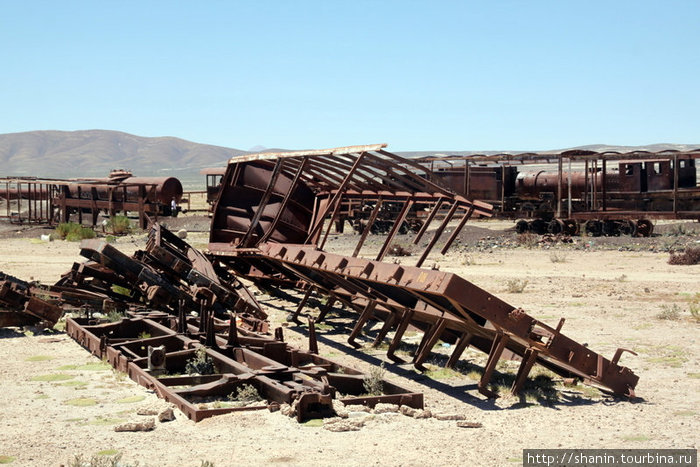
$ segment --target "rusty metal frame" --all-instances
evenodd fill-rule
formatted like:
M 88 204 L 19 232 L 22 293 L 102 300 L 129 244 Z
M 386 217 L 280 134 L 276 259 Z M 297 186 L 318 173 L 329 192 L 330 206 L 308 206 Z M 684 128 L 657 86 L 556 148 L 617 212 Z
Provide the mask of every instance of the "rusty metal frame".
M 491 373 L 503 350 L 507 349 L 529 361 L 520 371 L 513 391 L 517 393 L 534 361 L 565 377 L 576 377 L 587 383 L 621 396 L 633 396 L 638 377 L 628 368 L 619 366 L 616 358 L 608 360 L 562 334 L 559 328 L 550 327 L 454 274 L 331 254 L 301 245 L 266 244 L 260 246 L 260 252 L 239 258 L 240 261 L 268 263 L 324 290 L 332 290 L 335 295 L 355 302 L 360 296 L 368 301 L 349 340 L 354 341 L 363 323 L 371 316 L 387 320 L 387 314 L 399 313 L 396 336 L 390 345 L 389 356 L 393 353 L 408 323 L 426 331 L 428 336 L 416 359 L 419 367 L 425 357 L 429 344 L 439 338 L 454 342 L 467 336 L 470 345 L 490 355 L 480 386 L 485 395 L 492 396 L 487 387 Z
M 431 173 L 420 165 L 384 150 L 384 144 L 329 149 L 239 156 L 231 159 L 222 183 L 222 192 L 235 190 L 250 197 L 249 203 L 255 214 L 253 221 L 245 221 L 242 214 L 236 214 L 238 220 L 226 220 L 231 214 L 231 207 L 220 197 L 214 212 L 209 250 L 218 255 L 236 254 L 242 249 L 253 247 L 263 241 L 273 241 L 273 233 L 283 217 L 298 219 L 311 217 L 293 228 L 298 230 L 298 243 L 309 243 L 323 249 L 332 226 L 339 217 L 343 206 L 374 204 L 374 209 L 355 248 L 355 255 L 359 254 L 370 228 L 377 218 L 381 205 L 390 202 L 402 206 L 391 220 L 392 227 L 377 255 L 378 260 L 385 255 L 395 235 L 413 205 L 430 208 L 429 220 L 434 219 L 443 202 L 450 202 L 453 207 L 443 226 L 420 257 L 419 264 L 423 262 L 437 242 L 444 228 L 459 208 L 465 212 L 462 221 L 452 233 L 443 253 L 455 239 L 471 215 L 490 216 L 492 206 L 460 196 L 432 181 Z M 312 214 L 303 213 L 304 207 L 289 205 L 289 198 L 300 183 L 314 195 Z M 269 218 L 267 230 L 261 235 L 254 234 L 252 227 L 260 221 L 260 215 Z M 259 185 L 255 187 L 242 180 L 241 173 L 255 173 L 253 180 Z M 244 226 L 238 233 L 227 226 L 243 222 Z M 267 179 L 266 189 L 262 189 L 258 182 L 262 177 Z M 272 196 L 276 206 L 270 206 Z
M 252 333 L 238 334 L 235 316 L 226 324 L 209 317 L 205 332 L 201 332 L 200 318 L 182 321 L 164 313 L 152 312 L 131 313 L 130 318 L 114 323 L 104 323 L 86 318 L 68 318 L 66 330 L 69 335 L 96 356 L 106 359 L 115 369 L 125 372 L 136 382 L 155 391 L 158 396 L 176 405 L 187 417 L 196 422 L 212 416 L 244 410 L 277 409 L 284 403 L 296 406 L 297 421 L 334 414 L 332 400 L 341 393 L 346 395 L 340 401 L 347 405 L 365 405 L 373 408 L 377 403 L 391 403 L 423 409 L 423 394 L 410 391 L 388 381 L 383 381 L 384 394 L 377 396 L 363 395 L 363 382 L 366 376 L 359 371 L 318 355 L 315 337 L 310 338 L 308 352 L 284 344 L 281 329 L 272 337 Z M 252 385 L 265 400 L 245 407 L 226 407 L 226 396 L 245 384 Z M 202 347 L 213 364 L 216 372 L 208 375 L 168 375 L 183 373 L 187 360 L 194 358 L 197 349 Z M 150 355 L 149 348 L 164 346 L 164 352 L 157 368 Z M 219 401 L 213 407 L 202 406 L 203 401 Z M 311 322 L 310 336 L 315 336 Z M 146 333 L 151 337 L 139 338 Z

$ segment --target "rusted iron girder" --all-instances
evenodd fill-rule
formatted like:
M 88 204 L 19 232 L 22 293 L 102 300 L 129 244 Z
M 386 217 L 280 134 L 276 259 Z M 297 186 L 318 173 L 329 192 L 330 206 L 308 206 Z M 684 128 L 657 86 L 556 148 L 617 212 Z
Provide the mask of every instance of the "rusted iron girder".
M 525 359 L 516 384 L 522 385 L 529 369 L 535 361 L 565 377 L 577 377 L 587 383 L 621 396 L 633 396 L 638 377 L 628 368 L 617 364 L 623 349 L 619 349 L 612 361 L 607 359 L 562 334 L 559 329 L 548 326 L 455 274 L 331 254 L 307 246 L 274 244 L 260 245 L 260 252 L 239 259 L 262 268 L 273 267 L 289 276 L 309 282 L 321 290 L 332 291 L 335 296 L 356 302 L 361 299 L 372 304 L 362 316 L 366 319 L 371 315 L 385 320 L 392 314 L 396 320 L 397 332 L 402 330 L 410 323 L 430 334 L 416 360 L 425 359 L 427 346 L 437 338 L 454 342 L 459 339 L 489 354 L 490 359 L 479 387 L 485 395 L 493 395 L 486 389 L 492 369 L 505 348 Z M 395 348 L 400 337 L 398 333 L 389 349 Z M 514 387 L 516 394 L 521 387 Z M 357 336 L 355 331 L 350 340 Z

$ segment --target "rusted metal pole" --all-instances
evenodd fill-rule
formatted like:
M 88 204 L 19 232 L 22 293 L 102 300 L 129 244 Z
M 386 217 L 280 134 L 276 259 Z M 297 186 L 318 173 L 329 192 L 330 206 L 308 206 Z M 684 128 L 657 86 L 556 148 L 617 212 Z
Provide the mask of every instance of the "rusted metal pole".
M 315 325 L 315 321 L 313 317 L 308 317 L 309 336 L 309 353 L 318 354 L 318 347 L 316 335 Z
M 410 208 L 413 204 L 413 199 L 408 199 L 404 204 L 401 211 L 398 216 L 395 220 L 394 224 L 376 258 L 376 261 L 381 261 L 384 257 L 390 246 L 390 245 L 405 219 Z
M 362 246 L 367 237 L 371 230 L 371 228 L 374 223 L 381 208 L 383 202 L 382 197 L 379 197 L 374 208 L 371 213 L 367 223 L 364 229 L 352 255 L 353 257 L 357 257 Z
M 597 159 L 593 161 L 593 174 L 592 184 L 593 188 L 592 197 L 592 204 L 593 210 L 597 210 L 598 201 L 598 197 L 597 193 L 598 189 L 598 161 Z
M 425 334 L 427 338 L 423 346 L 416 355 L 414 359 L 414 366 L 420 370 L 424 370 L 422 365 L 429 355 L 432 349 L 446 328 L 447 320 L 443 318 L 438 320 Z
M 607 161 L 604 157 L 602 160 L 602 180 L 601 178 L 602 186 L 602 210 L 606 212 L 607 204 L 607 179 L 606 175 L 607 165 Z
M 588 159 L 585 160 L 585 164 L 584 187 L 584 192 L 583 190 L 584 198 L 584 204 L 588 209 L 589 205 L 589 200 L 588 196 L 589 188 L 589 163 Z
M 677 196 L 679 172 L 678 167 L 678 158 L 677 154 L 674 154 L 673 165 L 674 169 L 673 190 L 673 209 L 674 217 L 677 217 Z
M 441 224 L 436 231 L 433 237 L 430 242 L 426 247 L 418 261 L 415 267 L 420 267 L 423 263 L 436 243 L 458 208 L 460 201 L 456 200 L 452 205 L 448 213 Z
M 351 345 L 357 348 L 362 346 L 354 341 L 360 333 L 364 325 L 367 321 L 372 315 L 377 303 L 375 300 L 370 300 L 365 307 L 358 318 L 358 320 L 352 330 L 348 338 L 347 342 Z
M 563 169 L 562 161 L 562 157 L 563 156 L 559 155 L 558 160 L 558 165 L 557 188 L 557 198 L 556 217 L 559 218 L 561 217 L 561 209 L 562 191 Z
M 500 192 L 501 198 L 501 213 L 503 213 L 505 209 L 505 170 L 506 166 L 504 164 L 501 168 L 501 194 Z
M 301 301 L 299 303 L 296 310 L 292 315 L 291 320 L 295 322 L 296 324 L 300 325 L 301 323 L 298 318 L 299 315 L 305 306 L 309 299 L 312 292 L 313 292 L 313 288 L 310 285 Z
M 424 234 L 427 230 L 430 224 L 433 220 L 437 213 L 441 207 L 442 203 L 444 202 L 444 198 L 440 198 L 434 206 L 425 222 L 414 239 L 413 243 L 417 245 Z
M 572 168 L 571 167 L 571 157 L 569 157 L 568 160 L 567 189 L 568 189 L 567 200 L 567 213 L 568 213 L 567 217 L 571 219 L 572 211 L 572 199 L 571 172 Z
M 491 378 L 492 374 L 509 339 L 509 336 L 499 332 L 493 340 L 491 349 L 481 378 L 478 384 L 478 388 L 479 392 L 489 398 L 496 398 L 498 395 L 488 389 L 488 384 Z
M 471 217 L 474 211 L 474 207 L 475 206 L 471 205 L 463 217 L 459 224 L 454 230 L 449 238 L 441 250 L 441 254 L 445 254 L 459 234 L 467 222 Z
M 27 187 L 27 194 L 28 216 L 28 223 L 32 223 L 33 218 L 32 211 L 32 184 L 28 182 Z M 21 199 L 21 192 L 17 194 Z
M 78 208 L 78 223 L 82 225 L 82 208 Z M 81 191 L 82 191 L 80 186 L 78 186 L 77 189 L 77 196 L 79 200 L 82 199 L 82 195 Z
M 415 313 L 415 310 L 411 309 L 406 309 L 402 314 L 393 338 L 389 346 L 387 353 L 387 357 L 393 361 L 401 364 L 404 360 L 399 357 L 395 355 L 395 353 L 399 346 L 402 338 L 409 324 Z
M 511 394 L 517 395 L 524 384 L 531 369 L 536 360 L 538 354 L 537 350 L 532 348 L 528 348 L 525 352 L 520 365 L 514 381 L 511 388 Z
M 326 229 L 322 239 L 318 244 L 318 248 L 321 249 L 324 247 L 330 232 L 337 217 L 342 203 L 342 195 L 336 202 L 330 218 Z
M 459 359 L 464 351 L 469 345 L 474 335 L 468 332 L 464 332 L 455 345 L 455 347 L 447 362 L 445 366 L 447 368 L 454 368 Z

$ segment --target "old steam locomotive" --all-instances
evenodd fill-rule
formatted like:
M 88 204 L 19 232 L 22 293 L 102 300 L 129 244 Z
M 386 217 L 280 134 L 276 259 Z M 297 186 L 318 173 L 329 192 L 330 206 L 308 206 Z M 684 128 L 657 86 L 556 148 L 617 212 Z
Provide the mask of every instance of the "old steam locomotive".
M 420 163 L 430 167 L 431 172 L 438 181 L 466 197 L 486 201 L 494 205 L 500 216 L 517 219 L 516 228 L 518 232 L 578 234 L 583 231 L 592 236 L 621 234 L 647 236 L 653 234 L 653 219 L 689 219 L 700 220 L 700 186 L 698 186 L 696 160 L 700 155 L 700 149 L 692 151 L 668 151 L 656 152 L 636 151 L 627 153 L 574 150 L 555 154 L 541 154 L 453 156 L 422 158 Z

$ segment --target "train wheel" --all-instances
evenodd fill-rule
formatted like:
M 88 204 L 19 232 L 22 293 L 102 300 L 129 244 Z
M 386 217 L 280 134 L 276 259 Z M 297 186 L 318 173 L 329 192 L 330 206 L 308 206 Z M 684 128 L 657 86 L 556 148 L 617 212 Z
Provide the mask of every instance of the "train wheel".
M 563 233 L 565 227 L 563 222 L 559 219 L 552 219 L 549 223 L 547 227 L 548 232 L 551 234 L 559 234 Z
M 606 220 L 602 222 L 602 234 L 605 236 L 620 236 L 619 226 L 619 222 L 612 220 Z
M 601 235 L 602 231 L 602 223 L 597 220 L 588 220 L 585 224 L 585 232 L 590 236 L 596 237 Z
M 529 230 L 534 233 L 540 235 L 547 233 L 547 224 L 544 220 L 540 219 L 535 219 L 529 223 Z
M 578 235 L 580 231 L 580 227 L 577 221 L 573 219 L 567 219 L 563 221 L 564 227 L 564 234 L 572 236 Z
M 630 220 L 625 220 L 627 221 L 622 221 L 620 228 L 620 233 L 623 235 L 628 235 L 634 238 L 637 234 L 637 225 L 634 221 Z
M 517 221 L 515 225 L 515 229 L 516 233 L 521 234 L 525 233 L 529 231 L 529 225 L 528 221 L 522 219 Z
M 652 235 L 654 228 L 653 223 L 650 221 L 645 219 L 641 219 L 637 221 L 637 232 L 639 236 L 648 237 Z

